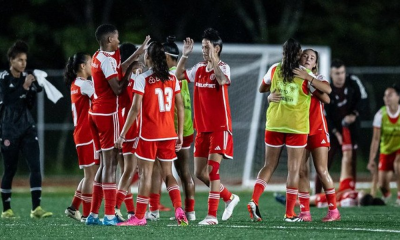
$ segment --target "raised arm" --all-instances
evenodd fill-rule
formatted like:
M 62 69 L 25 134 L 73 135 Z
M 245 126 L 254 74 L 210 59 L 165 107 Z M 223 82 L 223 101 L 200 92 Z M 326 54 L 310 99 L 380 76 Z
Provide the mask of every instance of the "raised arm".
M 139 61 L 135 61 L 131 63 L 131 65 L 127 68 L 127 72 L 124 75 L 120 81 L 118 78 L 118 76 L 111 78 L 108 82 L 115 95 L 120 95 L 128 85 L 129 83 L 129 79 L 131 75 L 132 71 L 137 72 L 135 71 L 142 68 L 142 63 L 138 62 Z
M 175 74 L 178 80 L 182 80 L 185 79 L 185 65 L 189 55 L 192 52 L 194 43 L 193 39 L 189 38 L 187 38 L 184 41 L 182 54 L 183 54 L 178 63 L 177 68 Z
M 148 34 L 145 39 L 141 46 L 127 59 L 121 64 L 122 72 L 124 74 L 130 71 L 127 71 L 129 66 L 135 61 L 137 61 L 140 55 L 142 55 L 144 52 L 145 48 L 151 39 L 149 35 Z
M 219 65 L 220 60 L 217 53 L 216 53 L 214 45 L 209 41 L 207 41 L 207 42 L 209 53 L 208 53 L 210 57 L 212 66 L 213 66 L 214 72 L 216 79 L 220 86 L 221 85 L 230 84 L 230 79 L 228 79 L 226 75 L 223 72 Z
M 329 84 L 327 84 L 323 81 L 316 79 L 316 77 L 309 75 L 306 70 L 298 68 L 297 68 L 293 70 L 293 72 L 295 77 L 298 77 L 303 79 L 309 81 L 312 86 L 321 91 L 324 93 L 330 94 L 332 90 Z

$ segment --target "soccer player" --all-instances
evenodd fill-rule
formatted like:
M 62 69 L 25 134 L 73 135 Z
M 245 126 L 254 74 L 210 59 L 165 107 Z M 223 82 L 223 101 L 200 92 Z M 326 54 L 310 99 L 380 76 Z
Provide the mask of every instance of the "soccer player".
M 83 201 L 83 218 L 87 218 L 90 212 L 92 196 L 92 187 L 95 175 L 98 169 L 99 161 L 99 157 L 96 151 L 92 135 L 91 136 L 89 121 L 89 110 L 94 91 L 93 83 L 87 78 L 91 76 L 91 56 L 83 53 L 76 53 L 68 59 L 64 74 L 64 78 L 66 85 L 70 88 L 71 96 L 72 114 L 74 126 L 74 140 L 78 155 L 79 167 L 84 170 L 84 177 L 80 182 L 76 190 L 72 203 L 65 211 L 65 215 L 79 221 L 81 220 L 81 215 L 79 211 L 79 206 Z
M 222 197 L 225 203 L 225 210 L 222 216 L 222 220 L 224 221 L 230 218 L 236 205 L 240 200 L 238 196 L 232 193 L 220 183 L 220 177 L 219 172 L 220 164 L 223 158 L 228 159 L 233 159 L 233 146 L 232 125 L 228 94 L 228 88 L 231 82 L 230 75 L 230 66 L 220 60 L 220 55 L 222 50 L 223 44 L 222 40 L 216 30 L 209 28 L 204 31 L 202 42 L 202 50 L 204 62 L 197 63 L 191 70 L 185 70 L 186 61 L 193 48 L 193 40 L 187 37 L 184 41 L 183 54 L 177 66 L 175 74 L 179 80 L 187 79 L 190 82 L 194 83 L 194 123 L 197 134 L 195 141 L 195 148 L 194 152 L 195 162 L 195 174 L 197 178 L 207 185 L 210 189 L 208 201 L 208 214 L 205 219 L 199 222 L 200 225 L 211 225 L 218 224 L 217 215 L 218 206 L 220 197 Z
M 382 193 L 384 202 L 388 202 L 391 197 L 390 186 L 393 171 L 396 175 L 396 178 L 398 190 L 396 204 L 400 206 L 400 116 L 400 107 L 399 103 L 400 97 L 400 88 L 395 85 L 392 87 L 388 87 L 385 91 L 383 100 L 384 99 L 385 106 L 381 107 L 379 111 L 375 115 L 373 123 L 373 135 L 371 143 L 368 169 L 372 172 L 374 172 L 376 168 L 375 158 L 378 151 L 379 144 L 380 142 L 379 170 L 378 173 L 378 185 Z
M 304 220 L 297 217 L 294 211 L 296 200 L 298 193 L 299 171 L 307 141 L 307 136 L 309 132 L 309 110 L 311 98 L 308 87 L 308 83 L 314 81 L 314 78 L 301 79 L 294 74 L 293 70 L 299 67 L 298 61 L 302 52 L 300 44 L 295 40 L 291 38 L 283 44 L 283 58 L 282 63 L 272 66 L 264 77 L 260 87 L 260 92 L 275 91 L 282 95 L 280 102 L 271 102 L 267 111 L 267 118 L 265 136 L 265 166 L 259 171 L 251 200 L 248 204 L 248 210 L 252 219 L 258 222 L 262 220 L 258 206 L 259 199 L 278 164 L 281 150 L 284 144 L 286 145 L 288 154 L 288 174 L 286 188 L 286 213 L 283 221 L 292 222 L 300 222 Z
M 127 117 L 127 119 L 115 146 L 121 148 L 126 138 L 126 134 L 140 112 L 139 142 L 135 154 L 138 159 L 138 165 L 140 177 L 136 211 L 135 215 L 130 218 L 125 222 L 117 224 L 124 226 L 138 226 L 147 224 L 145 216 L 146 209 L 149 202 L 149 197 L 152 179 L 153 165 L 159 162 L 171 200 L 175 209 L 175 215 L 178 225 L 187 225 L 188 221 L 181 206 L 182 205 L 179 187 L 176 180 L 172 174 L 172 163 L 176 158 L 175 150 L 179 151 L 182 145 L 183 135 L 183 121 L 184 113 L 179 84 L 174 75 L 170 74 L 166 61 L 164 50 L 161 43 L 156 42 L 152 42 L 146 49 L 144 58 L 149 70 L 135 78 L 133 103 Z M 174 127 L 174 115 L 175 103 L 178 110 L 178 137 Z
M 1 131 L 0 135 L 1 141 L 1 152 L 3 157 L 4 171 L 1 184 L 1 194 L 3 207 L 2 218 L 15 218 L 15 215 L 11 208 L 12 182 L 17 170 L 19 155 L 21 150 L 28 164 L 30 173 L 30 188 L 32 200 L 32 210 L 30 214 L 31 218 L 42 218 L 52 216 L 52 213 L 46 211 L 41 208 L 42 179 L 40 169 L 39 149 L 36 126 L 34 119 L 30 111 L 36 101 L 36 94 L 43 89 L 35 83 L 35 77 L 31 74 L 27 74 L 25 70 L 27 63 L 28 46 L 25 42 L 17 41 L 8 49 L 7 56 L 10 66 L 9 70 L 6 70 L 0 73 L 0 121 Z
M 95 92 L 92 107 L 90 113 L 95 127 L 95 131 L 99 137 L 102 153 L 101 164 L 98 171 L 101 175 L 101 183 L 94 181 L 93 195 L 96 195 L 96 202 L 93 200 L 90 214 L 86 221 L 86 225 L 97 225 L 101 224 L 98 217 L 98 213 L 101 203 L 101 191 L 105 200 L 105 215 L 103 225 L 116 225 L 119 219 L 115 216 L 116 196 L 116 178 L 117 156 L 118 150 L 113 147 L 117 139 L 120 131 L 121 117 L 118 110 L 118 97 L 128 85 L 131 71 L 139 67 L 139 63 L 135 61 L 143 51 L 144 46 L 151 39 L 147 37 L 143 45 L 123 63 L 121 63 L 120 54 L 118 46 L 119 42 L 119 35 L 115 26 L 108 24 L 103 24 L 98 27 L 95 34 L 97 40 L 101 48 L 94 54 L 92 61 L 92 73 Z
M 122 173 L 118 185 L 116 200 L 116 207 L 115 211 L 117 216 L 121 222 L 126 220 L 122 216 L 120 209 L 122 202 L 125 202 L 128 214 L 128 218 L 134 214 L 134 208 L 133 197 L 131 192 L 130 187 L 134 173 L 136 172 L 137 162 L 136 156 L 134 154 L 136 150 L 138 130 L 138 122 L 135 121 L 130 129 L 126 135 L 126 140 L 123 144 L 122 150 L 123 156 L 123 160 L 120 166 Z M 126 118 L 131 105 L 132 105 L 133 94 L 134 78 L 138 74 L 134 73 L 131 73 L 128 86 L 125 92 L 127 96 L 125 98 L 120 107 L 122 114 L 124 122 L 126 121 Z M 137 50 L 136 46 L 131 43 L 124 43 L 120 45 L 121 62 L 123 62 Z M 141 72 L 141 69 L 137 69 L 138 72 Z

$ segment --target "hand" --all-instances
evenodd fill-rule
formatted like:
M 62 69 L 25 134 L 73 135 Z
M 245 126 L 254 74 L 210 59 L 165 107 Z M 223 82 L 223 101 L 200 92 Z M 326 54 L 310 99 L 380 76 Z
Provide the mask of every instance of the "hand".
M 115 146 L 114 147 L 118 149 L 122 149 L 122 145 L 125 140 L 124 138 L 120 136 L 115 143 Z
M 189 38 L 186 38 L 186 40 L 184 40 L 183 49 L 182 54 L 185 56 L 187 56 L 192 52 L 194 43 L 193 39 Z
M 132 73 L 137 74 L 137 75 L 142 73 L 143 72 L 143 68 L 146 66 L 141 62 L 136 61 L 133 63 L 132 72 Z
M 146 48 L 147 50 L 148 44 L 151 39 L 150 35 L 147 35 L 144 41 L 140 47 L 138 48 L 136 52 L 139 54 L 137 55 L 142 55 L 144 52 Z
M 375 161 L 372 160 L 371 162 L 370 160 L 367 166 L 367 169 L 372 173 L 370 174 L 374 174 L 376 171 L 376 165 Z
M 28 74 L 25 79 L 25 81 L 23 85 L 23 87 L 25 90 L 29 90 L 30 87 L 33 81 L 36 81 L 35 77 L 31 74 Z
M 340 145 L 342 145 L 343 141 L 343 138 L 341 133 L 340 132 L 336 132 L 335 135 Z
M 177 140 L 176 142 L 175 151 L 178 152 L 182 149 L 183 140 L 183 136 L 181 135 L 179 135 Z
M 275 102 L 277 103 L 281 101 L 282 97 L 280 93 L 278 92 L 277 94 L 276 90 L 276 88 L 273 92 L 272 91 L 268 97 L 268 101 L 269 103 L 271 102 Z
M 295 68 L 293 71 L 295 77 L 296 77 L 309 81 L 311 81 L 306 78 L 309 76 L 310 76 L 306 70 L 298 68 Z
M 348 114 L 350 115 L 346 115 L 343 120 L 343 121 L 349 125 L 353 123 L 353 121 L 354 123 L 356 119 L 356 115 L 352 114 Z
M 218 64 L 219 60 L 217 56 L 217 53 L 215 52 L 215 48 L 213 44 L 208 40 L 207 42 L 208 50 L 208 55 L 213 64 Z

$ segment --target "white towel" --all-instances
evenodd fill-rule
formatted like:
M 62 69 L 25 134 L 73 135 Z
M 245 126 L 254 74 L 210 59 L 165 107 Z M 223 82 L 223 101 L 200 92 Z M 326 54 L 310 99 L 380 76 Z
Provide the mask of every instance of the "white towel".
M 44 87 L 44 89 L 49 100 L 50 100 L 54 103 L 56 103 L 59 99 L 63 97 L 62 93 L 48 81 L 47 81 L 46 77 L 48 76 L 47 73 L 41 70 L 34 69 L 33 74 L 36 78 L 40 86 Z

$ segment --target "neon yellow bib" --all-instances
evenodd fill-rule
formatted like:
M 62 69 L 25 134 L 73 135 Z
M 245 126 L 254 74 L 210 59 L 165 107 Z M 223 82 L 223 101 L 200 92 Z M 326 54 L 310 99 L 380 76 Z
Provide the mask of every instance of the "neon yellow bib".
M 311 96 L 303 92 L 302 87 L 305 80 L 298 78 L 294 78 L 292 82 L 285 83 L 281 74 L 281 63 L 276 68 L 272 81 L 270 91 L 272 92 L 276 90 L 277 93 L 281 93 L 282 99 L 279 103 L 271 102 L 267 110 L 267 115 L 266 130 L 276 132 L 300 134 L 309 134 L 309 111 L 311 100 Z
M 184 128 L 183 135 L 184 137 L 192 135 L 194 132 L 192 118 L 191 102 L 189 89 L 187 80 L 182 80 L 181 83 L 182 87 L 181 88 L 181 94 L 184 106 Z M 175 111 L 175 128 L 177 131 L 178 122 L 177 111 Z M 177 67 L 171 67 L 169 70 L 175 74 L 176 68 Z
M 400 149 L 400 117 L 395 124 L 391 122 L 387 113 L 387 109 L 385 105 L 384 107 L 381 108 L 382 118 L 381 133 L 380 152 L 384 154 L 390 154 Z

